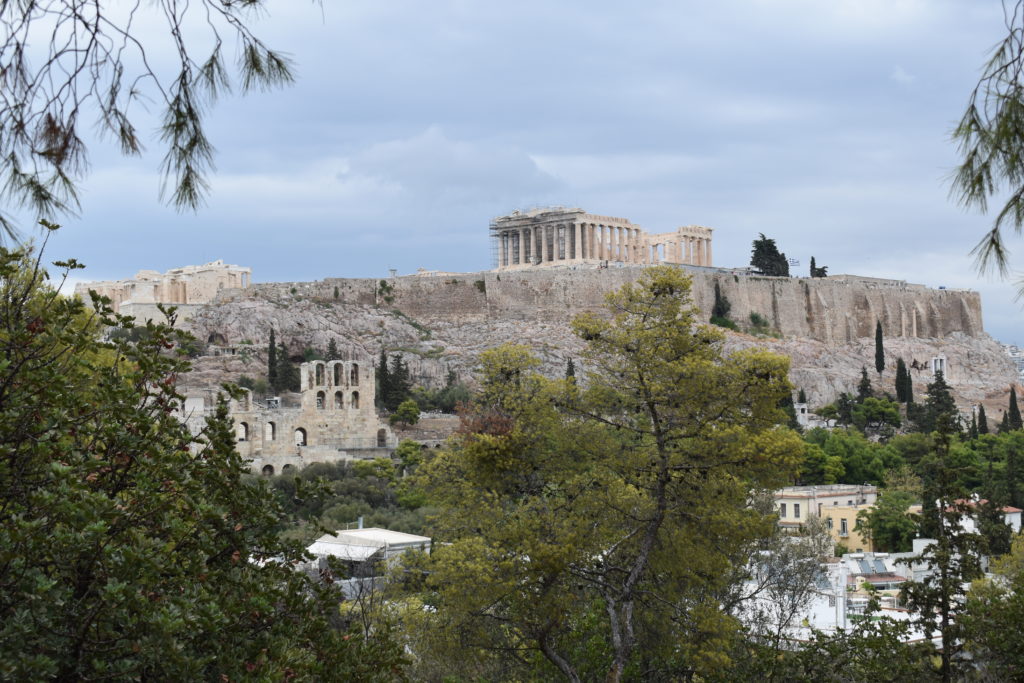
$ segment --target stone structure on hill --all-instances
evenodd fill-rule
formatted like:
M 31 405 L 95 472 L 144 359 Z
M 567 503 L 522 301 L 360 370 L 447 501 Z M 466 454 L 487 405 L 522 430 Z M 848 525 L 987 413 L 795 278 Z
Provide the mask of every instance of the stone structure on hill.
M 496 218 L 490 224 L 491 235 L 496 245 L 497 270 L 525 269 L 537 266 L 565 266 L 611 262 L 630 264 L 656 264 L 661 263 L 712 266 L 712 229 L 700 226 L 683 226 L 672 232 L 651 235 L 627 219 L 590 214 L 579 208 L 552 207 L 519 212 Z
M 469 382 L 481 351 L 506 342 L 526 344 L 542 361 L 547 374 L 561 375 L 570 356 L 580 365 L 581 341 L 573 335 L 569 323 L 577 313 L 603 310 L 604 295 L 639 277 L 642 265 L 617 268 L 548 268 L 394 277 L 382 280 L 333 278 L 314 282 L 259 284 L 245 290 L 227 290 L 188 324 L 200 339 L 223 338 L 227 344 L 252 341 L 248 362 L 238 356 L 198 359 L 190 384 L 212 384 L 244 374 L 256 376 L 266 367 L 261 356 L 271 325 L 295 354 L 307 347 L 325 349 L 332 339 L 339 348 L 352 348 L 353 357 L 376 358 L 381 351 L 402 353 L 417 384 L 441 387 L 449 370 Z M 871 377 L 882 390 L 892 391 L 897 356 L 919 365 L 912 371 L 915 396 L 920 397 L 932 376 L 932 358 L 945 357 L 947 379 L 962 407 L 984 402 L 995 417 L 1016 374 L 1011 361 L 983 330 L 980 296 L 974 291 L 929 288 L 900 281 L 844 276 L 811 279 L 770 277 L 723 269 L 680 266 L 692 276 L 694 304 L 709 318 L 716 284 L 732 305 L 731 317 L 743 328 L 753 312 L 765 318 L 779 338 L 729 333 L 726 350 L 760 345 L 792 358 L 791 381 L 807 393 L 812 410 L 834 400 L 840 391 L 855 391 L 862 366 L 873 367 L 875 322 L 881 321 L 885 337 L 886 370 L 881 378 Z
M 375 407 L 375 380 L 372 361 L 319 361 L 303 363 L 300 370 L 300 406 L 290 408 L 281 406 L 278 398 L 258 403 L 247 390 L 244 399 L 230 403 L 230 415 L 235 424 L 239 454 L 251 461 L 252 470 L 266 475 L 279 474 L 293 467 L 299 468 L 315 463 L 330 463 L 355 459 L 389 457 L 396 444 L 393 431 L 378 419 Z M 216 397 L 211 392 L 191 392 L 186 398 L 183 417 L 195 432 L 201 427 L 203 419 L 214 408 Z
M 109 298 L 114 311 L 143 319 L 156 317 L 158 304 L 173 305 L 177 307 L 182 318 L 189 317 L 196 305 L 210 303 L 223 289 L 245 289 L 251 285 L 251 268 L 226 264 L 221 259 L 197 266 L 186 266 L 169 270 L 165 273 L 151 270 L 140 270 L 133 278 L 125 280 L 81 283 L 75 286 L 75 293 L 88 302 L 90 289 Z

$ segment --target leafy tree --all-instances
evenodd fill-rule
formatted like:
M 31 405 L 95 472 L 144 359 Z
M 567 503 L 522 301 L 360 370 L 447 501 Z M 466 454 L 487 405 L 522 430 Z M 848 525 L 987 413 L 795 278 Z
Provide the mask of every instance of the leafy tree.
M 900 414 L 898 404 L 886 399 L 878 399 L 871 396 L 852 408 L 852 422 L 859 429 L 867 434 L 893 434 L 893 429 L 901 425 Z
M 1010 555 L 994 560 L 992 569 L 995 579 L 980 579 L 972 584 L 961 620 L 967 649 L 980 669 L 988 673 L 992 680 L 1014 680 L 1024 669 L 1024 535 L 1018 534 L 1013 537 Z
M 295 392 L 300 390 L 301 385 L 300 370 L 298 366 L 294 363 L 289 355 L 284 343 L 279 343 L 277 352 L 278 370 L 277 369 L 278 390 Z
M 1024 3 L 1017 0 L 1004 12 L 1008 34 L 994 49 L 978 83 L 970 95 L 967 108 L 953 134 L 958 144 L 962 161 L 953 177 L 952 190 L 962 205 L 987 211 L 989 199 L 1007 197 L 991 228 L 973 250 L 980 270 L 993 268 L 1006 275 L 1009 269 L 1009 252 L 1004 243 L 1002 229 L 1008 223 L 1018 234 L 1024 224 L 1024 157 L 1020 154 L 1024 146 L 1024 134 L 1018 123 L 1024 100 L 1021 88 L 1024 23 Z
M 895 388 L 897 401 L 901 403 L 907 403 L 906 383 L 908 376 L 908 371 L 904 361 L 901 356 L 897 361 L 895 381 Z
M 880 321 L 876 321 L 875 340 L 875 368 L 877 373 L 881 376 L 885 368 L 885 360 L 882 327 Z
M 393 425 L 398 424 L 404 427 L 415 425 L 419 421 L 420 413 L 419 405 L 411 398 L 403 401 L 389 418 L 389 422 Z
M 823 485 L 839 483 L 843 479 L 845 472 L 841 457 L 826 454 L 820 445 L 813 443 L 806 443 L 804 449 L 804 458 L 799 471 L 798 480 L 801 485 Z
M 720 283 L 716 279 L 714 287 L 714 302 L 711 314 L 712 318 L 720 318 L 724 319 L 728 318 L 731 308 L 731 304 L 726 296 L 721 293 Z
M 77 185 L 89 163 L 81 129 L 90 108 L 97 114 L 91 122 L 116 141 L 123 155 L 139 156 L 145 144 L 137 129 L 137 113 L 154 103 L 160 115 L 159 139 L 167 148 L 162 164 L 163 186 L 170 188 L 170 200 L 176 207 L 194 209 L 200 205 L 208 188 L 205 176 L 212 167 L 214 151 L 203 124 L 211 102 L 230 89 L 231 81 L 224 57 L 233 41 L 237 46 L 239 79 L 243 90 L 263 89 L 289 83 L 293 79 L 287 57 L 268 48 L 248 27 L 252 11 L 263 7 L 264 1 L 232 2 L 213 0 L 185 3 L 170 0 L 135 5 L 125 12 L 107 11 L 99 4 L 72 0 L 0 4 L 0 50 L 7 75 L 0 96 L 0 170 L 3 177 L 3 197 L 9 205 L 24 207 L 43 218 L 77 208 Z M 162 26 L 175 49 L 170 64 L 155 60 L 146 50 L 161 29 L 141 31 L 153 21 Z M 0 224 L 10 235 L 14 232 L 8 216 L 0 216 Z M 207 56 L 195 54 L 209 48 Z
M 862 531 L 871 538 L 876 551 L 895 552 L 909 552 L 912 548 L 912 541 L 918 531 L 918 524 L 915 516 L 909 513 L 908 509 L 916 500 L 913 494 L 905 491 L 885 489 L 879 496 L 874 506 L 858 513 L 857 530 Z
M 280 380 L 278 376 L 279 367 L 279 363 L 277 355 L 277 348 L 274 329 L 271 327 L 267 353 L 267 381 L 272 391 L 278 392 L 280 388 Z
M 247 463 L 234 450 L 235 437 L 224 400 L 196 436 L 177 417 L 184 403 L 175 390 L 175 378 L 190 368 L 177 349 L 186 335 L 167 326 L 147 322 L 144 340 L 98 342 L 97 324 L 130 329 L 133 319 L 112 314 L 106 299 L 94 298 L 95 314 L 77 299 L 65 299 L 48 286 L 40 262 L 23 252 L 0 249 L 0 453 L 0 506 L 6 515 L 0 529 L 0 677 L 13 680 L 161 680 L 386 678 L 397 674 L 402 654 L 383 629 L 371 639 L 343 634 L 331 625 L 341 594 L 335 588 L 316 584 L 292 566 L 304 556 L 301 547 L 278 538 L 282 510 L 263 483 L 246 484 Z
M 385 404 L 385 397 L 391 392 L 391 380 L 387 357 L 385 348 L 382 345 L 375 370 L 376 387 L 375 402 L 378 408 L 383 408 Z
M 784 253 L 779 252 L 774 239 L 766 238 L 762 232 L 758 240 L 754 240 L 750 265 L 763 275 L 789 277 L 789 265 Z
M 587 388 L 544 379 L 535 371 L 538 363 L 520 347 L 505 347 L 482 354 L 481 391 L 452 447 L 419 468 L 431 497 L 442 505 L 439 534 L 451 542 L 439 548 L 429 586 L 438 592 L 438 610 L 470 642 L 527 656 L 538 654 L 566 678 L 621 680 L 631 665 L 653 678 L 683 678 L 721 665 L 720 641 L 736 631 L 736 623 L 720 610 L 727 568 L 746 563 L 740 548 L 771 528 L 774 521 L 746 507 L 750 488 L 777 485 L 787 478 L 801 450 L 798 438 L 775 427 L 783 417 L 775 406 L 788 390 L 785 359 L 759 350 L 723 355 L 721 334 L 704 327 L 694 328 L 689 279 L 676 269 L 656 266 L 608 297 L 609 318 L 586 313 L 575 320 L 574 329 L 587 344 Z
M 919 428 L 923 431 L 928 432 L 935 431 L 945 419 L 955 426 L 959 419 L 959 413 L 957 409 L 948 384 L 945 381 L 943 373 L 940 369 L 935 374 L 933 382 L 928 385 L 923 409 L 917 420 Z
M 977 429 L 979 435 L 989 434 L 989 429 L 984 406 L 979 403 L 977 413 Z
M 1009 401 L 1009 408 L 1007 414 L 1008 427 L 1012 430 L 1018 430 L 1024 428 L 1024 422 L 1022 422 L 1021 414 L 1018 406 L 1015 386 L 1011 386 Z
M 940 670 L 941 680 L 948 682 L 957 677 L 956 664 L 963 646 L 961 586 L 982 575 L 979 559 L 984 550 L 984 541 L 979 534 L 965 531 L 963 524 L 964 517 L 972 512 L 966 501 L 966 492 L 957 482 L 957 469 L 950 455 L 951 434 L 956 430 L 955 416 L 942 411 L 937 416 L 935 452 L 923 461 L 924 487 L 922 534 L 935 540 L 914 561 L 927 565 L 930 571 L 920 581 L 908 581 L 902 588 L 908 604 L 916 613 L 916 621 L 926 633 L 941 634 Z
M 866 399 L 872 396 L 872 385 L 865 366 L 864 368 L 862 365 L 861 378 L 857 386 L 857 402 L 861 403 Z

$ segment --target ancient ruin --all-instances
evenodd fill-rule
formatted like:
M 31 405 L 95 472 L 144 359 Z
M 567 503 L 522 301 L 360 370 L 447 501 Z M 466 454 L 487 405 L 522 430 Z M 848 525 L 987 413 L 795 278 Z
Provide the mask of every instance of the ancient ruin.
M 80 283 L 75 288 L 75 293 L 88 302 L 90 289 L 110 299 L 112 308 L 116 312 L 141 318 L 150 318 L 156 316 L 158 304 L 177 306 L 184 317 L 189 317 L 193 306 L 212 302 L 223 289 L 245 289 L 251 285 L 251 268 L 226 264 L 221 259 L 197 266 L 186 266 L 169 270 L 165 273 L 149 270 L 140 270 L 133 278 L 124 280 Z
M 493 219 L 490 225 L 491 237 L 496 245 L 496 270 L 524 269 L 539 266 L 561 266 L 615 262 L 627 264 L 678 264 L 704 266 L 712 266 L 712 228 L 697 226 L 683 226 L 672 232 L 650 234 L 627 219 L 590 214 L 579 208 L 550 207 L 514 213 Z
M 230 414 L 235 424 L 238 452 L 252 463 L 252 471 L 267 475 L 278 474 L 292 468 L 301 468 L 314 463 L 329 463 L 362 458 L 389 457 L 396 444 L 394 435 L 390 428 L 379 420 L 375 408 L 375 381 L 372 361 L 336 361 L 309 361 L 300 365 L 301 401 L 298 407 L 283 407 L 276 398 L 261 402 L 254 401 L 248 390 L 242 400 L 230 402 Z M 205 417 L 215 406 L 216 396 L 212 390 L 202 395 L 193 395 L 186 398 L 183 417 L 196 433 L 201 428 Z

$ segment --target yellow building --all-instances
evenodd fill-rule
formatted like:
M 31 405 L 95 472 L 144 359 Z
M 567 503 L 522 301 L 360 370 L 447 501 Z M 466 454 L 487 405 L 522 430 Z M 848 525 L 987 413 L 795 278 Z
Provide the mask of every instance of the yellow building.
M 872 508 L 877 498 L 877 487 L 870 485 L 835 484 L 829 485 L 786 487 L 775 492 L 775 505 L 781 527 L 796 529 L 803 525 L 812 516 L 820 517 L 826 521 L 834 542 L 842 544 L 854 552 L 873 551 L 871 541 L 855 531 L 858 512 Z

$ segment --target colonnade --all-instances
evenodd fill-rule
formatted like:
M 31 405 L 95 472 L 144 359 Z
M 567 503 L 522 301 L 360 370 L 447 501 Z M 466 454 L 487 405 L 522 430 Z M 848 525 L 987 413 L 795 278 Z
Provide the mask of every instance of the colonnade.
M 650 254 L 646 263 L 672 263 L 708 266 L 712 266 L 712 249 L 711 238 L 677 233 L 668 233 L 659 235 L 653 235 L 648 238 L 648 248 Z
M 630 263 L 646 263 L 647 251 L 643 231 L 635 227 L 619 226 L 580 222 L 554 223 L 502 230 L 497 233 L 498 243 L 498 268 L 526 264 L 537 264 L 559 262 L 567 263 L 600 260 L 620 261 Z

